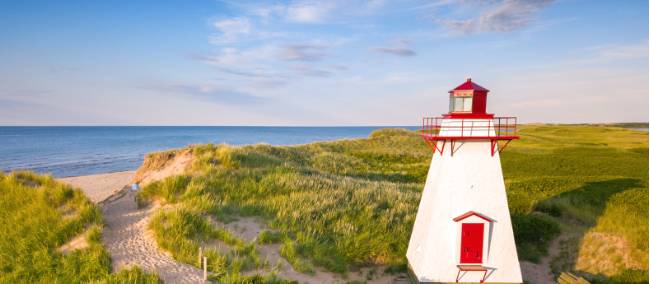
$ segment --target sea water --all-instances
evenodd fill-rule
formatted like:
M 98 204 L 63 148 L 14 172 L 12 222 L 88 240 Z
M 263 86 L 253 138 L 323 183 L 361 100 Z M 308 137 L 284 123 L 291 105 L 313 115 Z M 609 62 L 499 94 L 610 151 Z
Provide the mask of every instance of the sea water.
M 29 170 L 41 173 L 49 173 L 57 177 L 73 176 L 122 171 L 135 170 L 142 163 L 145 153 L 183 147 L 191 144 L 214 143 L 225 143 L 235 145 L 266 143 L 274 145 L 289 145 L 340 139 L 366 137 L 375 130 L 383 127 L 233 127 L 138 127 L 0 127 L 0 171 Z M 416 127 L 402 127 L 411 129 Z

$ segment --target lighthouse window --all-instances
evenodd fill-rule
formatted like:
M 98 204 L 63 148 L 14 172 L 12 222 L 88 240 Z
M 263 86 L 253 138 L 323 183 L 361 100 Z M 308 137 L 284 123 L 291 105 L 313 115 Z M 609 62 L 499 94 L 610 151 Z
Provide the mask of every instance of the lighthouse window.
M 472 97 L 466 97 L 465 99 L 464 97 L 463 111 L 467 112 L 471 112 L 472 110 Z
M 453 112 L 471 112 L 472 110 L 472 97 L 452 97 L 450 101 L 450 110 Z

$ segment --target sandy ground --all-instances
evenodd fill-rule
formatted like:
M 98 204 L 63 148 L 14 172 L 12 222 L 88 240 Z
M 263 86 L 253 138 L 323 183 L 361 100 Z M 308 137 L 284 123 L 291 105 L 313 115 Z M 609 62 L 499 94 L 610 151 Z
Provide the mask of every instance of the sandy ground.
M 87 248 L 89 245 L 87 238 L 88 233 L 87 231 L 85 232 L 80 234 L 57 249 L 58 251 L 63 253 L 66 254 L 72 252 L 72 251 Z
M 120 190 L 125 186 L 129 185 L 134 177 L 135 171 L 126 171 L 124 172 L 120 172 L 101 174 L 83 176 L 60 178 L 59 181 L 66 183 L 75 187 L 81 188 L 90 200 L 95 203 L 99 203 Z
M 117 195 L 107 200 L 102 207 L 103 212 L 107 225 L 103 232 L 103 241 L 112 258 L 114 271 L 118 271 L 123 268 L 134 264 L 140 266 L 143 270 L 156 272 L 165 283 L 202 283 L 202 270 L 189 265 L 177 262 L 170 256 L 160 251 L 155 241 L 146 230 L 152 213 L 157 207 L 150 207 L 138 209 L 134 198 L 135 193 L 128 190 L 123 194 Z

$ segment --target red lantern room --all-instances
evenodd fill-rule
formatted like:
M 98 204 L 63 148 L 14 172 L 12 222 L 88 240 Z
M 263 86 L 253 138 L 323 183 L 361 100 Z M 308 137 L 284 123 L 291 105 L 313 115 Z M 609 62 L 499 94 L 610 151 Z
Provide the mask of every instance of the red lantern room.
M 518 138 L 517 133 L 517 122 L 516 117 L 497 117 L 486 112 L 487 97 L 489 90 L 475 83 L 469 77 L 465 82 L 449 92 L 449 112 L 439 117 L 424 117 L 420 134 L 433 151 L 443 154 L 446 143 L 450 142 L 452 157 L 455 151 L 455 143 L 459 141 L 491 141 L 491 156 L 505 149 L 509 142 Z M 505 142 L 499 147 L 499 141 Z
M 466 82 L 465 82 L 449 92 L 450 96 L 449 105 L 449 113 L 444 115 L 445 117 L 454 118 L 491 118 L 494 116 L 486 113 L 486 101 L 489 90 L 471 81 L 471 78 L 467 78 Z

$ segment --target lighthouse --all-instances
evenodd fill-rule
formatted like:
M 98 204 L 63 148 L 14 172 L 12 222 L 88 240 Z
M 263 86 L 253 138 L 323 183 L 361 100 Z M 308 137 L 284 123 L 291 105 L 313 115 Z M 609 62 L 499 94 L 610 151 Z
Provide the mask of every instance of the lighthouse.
M 449 92 L 449 112 L 439 117 L 424 117 L 420 134 L 428 146 L 432 149 L 433 155 L 407 251 L 407 258 L 411 276 L 417 283 L 463 282 L 478 282 L 521 283 L 522 279 L 509 212 L 499 154 L 512 141 L 518 139 L 516 117 L 497 117 L 486 112 L 488 90 L 469 79 Z

